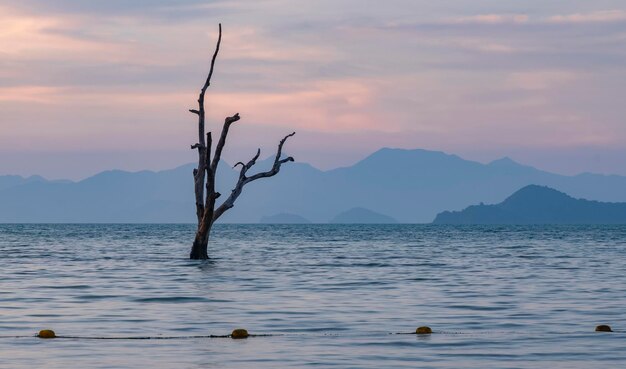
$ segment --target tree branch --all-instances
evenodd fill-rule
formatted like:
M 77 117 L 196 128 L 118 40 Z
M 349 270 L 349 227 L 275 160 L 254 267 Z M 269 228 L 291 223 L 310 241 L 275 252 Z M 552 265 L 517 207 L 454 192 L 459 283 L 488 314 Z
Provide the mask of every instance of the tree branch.
M 230 117 L 225 118 L 225 120 L 219 140 L 215 150 L 215 154 L 211 163 L 210 169 L 214 177 L 216 174 L 216 170 L 220 160 L 223 149 L 225 145 L 230 126 L 232 124 L 240 119 L 239 113 L 237 113 Z
M 210 71 L 198 97 L 198 110 L 190 109 L 191 112 L 198 115 L 198 144 L 194 145 L 198 150 L 198 167 L 194 177 L 194 183 L 196 210 L 199 228 L 205 216 L 205 198 L 204 194 L 205 186 L 205 174 L 208 168 L 207 159 L 210 155 L 210 147 L 207 151 L 205 137 L 205 115 L 204 100 L 206 91 L 209 86 L 214 69 L 215 62 L 220 48 L 222 33 L 221 24 L 219 24 L 219 34 L 215 50 L 211 60 Z
M 220 48 L 222 35 L 222 30 L 221 23 L 219 23 L 219 32 L 217 44 L 211 61 L 210 70 L 204 85 L 202 89 L 202 92 L 206 91 L 206 89 L 210 86 L 210 82 L 213 74 L 215 62 Z
M 214 222 L 229 209 L 233 207 L 236 200 L 241 194 L 244 186 L 251 182 L 261 178 L 271 177 L 279 173 L 282 164 L 294 161 L 293 157 L 288 157 L 281 160 L 282 150 L 284 145 L 288 138 L 294 136 L 296 132 L 294 132 L 284 137 L 284 138 L 280 141 L 272 168 L 268 171 L 258 173 L 250 177 L 246 177 L 246 173 L 252 166 L 256 165 L 256 161 L 260 155 L 260 150 L 259 148 L 256 154 L 246 165 L 242 165 L 238 181 L 235 187 L 231 192 L 230 196 L 214 211 L 213 218 L 213 222 Z
M 240 162 L 236 163 L 233 167 L 234 169 L 237 165 L 241 165 L 242 167 L 240 172 L 240 176 L 239 180 L 245 179 L 246 178 L 246 174 L 249 169 L 256 164 L 256 161 L 259 157 L 261 152 L 260 147 L 257 151 L 257 152 L 253 158 L 246 164 L 242 162 Z
M 214 208 L 215 196 L 215 180 L 213 173 L 210 169 L 211 155 L 212 137 L 211 132 L 208 132 L 206 136 L 207 136 L 207 142 L 208 148 L 206 153 L 205 162 L 205 169 L 207 173 L 206 189 L 207 193 L 205 204 L 205 214 L 207 211 L 211 212 L 209 215 L 212 220 L 212 212 Z
M 210 184 L 212 178 L 212 174 L 209 169 L 209 166 L 211 161 L 212 139 L 212 134 L 213 133 L 209 132 L 206 134 L 207 142 L 207 149 L 205 155 L 205 169 L 207 172 L 208 176 L 207 185 L 207 189 L 209 189 L 209 182 Z

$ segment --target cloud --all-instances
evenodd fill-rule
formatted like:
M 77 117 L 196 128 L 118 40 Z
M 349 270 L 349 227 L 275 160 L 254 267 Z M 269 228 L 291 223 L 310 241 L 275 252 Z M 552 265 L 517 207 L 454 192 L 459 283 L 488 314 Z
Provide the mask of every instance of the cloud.
M 0 52 L 4 64 L 19 69 L 26 63 L 37 63 L 38 69 L 53 68 L 60 66 L 101 66 L 109 64 L 140 64 L 167 65 L 166 58 L 155 58 L 151 55 L 147 55 L 151 47 L 138 40 L 141 36 L 131 34 L 142 26 L 141 22 L 136 22 L 127 18 L 92 18 L 74 15 L 59 17 L 46 15 L 22 13 L 6 6 L 0 6 L 0 23 L 4 25 L 0 35 Z
M 280 125 L 295 128 L 314 130 L 325 132 L 343 132 L 355 130 L 380 128 L 380 122 L 386 118 L 372 107 L 376 105 L 380 83 L 375 80 L 345 79 L 338 80 L 321 80 L 316 82 L 304 84 L 295 83 L 280 92 L 254 93 L 239 92 L 229 93 L 218 93 L 213 96 L 212 105 L 220 107 L 219 111 L 226 112 L 241 111 L 249 121 L 265 125 Z M 222 116 L 214 116 L 215 119 L 222 119 Z
M 18 102 L 29 103 L 48 104 L 53 102 L 55 97 L 63 90 L 57 87 L 41 86 L 18 86 L 16 87 L 0 87 L 0 103 L 5 102 L 14 103 Z
M 536 16 L 532 19 L 526 14 L 484 14 L 444 18 L 438 23 L 452 25 L 516 25 L 553 24 L 600 23 L 621 22 L 626 21 L 626 10 L 616 9 L 611 10 L 602 10 L 585 13 L 562 14 L 543 16 Z
M 528 15 L 524 14 L 482 14 L 480 15 L 465 16 L 459 17 L 454 17 L 445 19 L 440 23 L 447 24 L 480 24 L 487 25 L 510 24 L 523 24 L 528 23 L 529 19 Z
M 626 68 L 624 6 L 619 1 L 605 0 L 600 4 L 578 1 L 562 3 L 459 0 L 453 3 L 422 0 L 393 0 L 393 4 L 366 0 L 238 0 L 228 1 L 180 0 L 94 1 L 72 0 L 23 0 L 0 7 L 0 145 L 4 149 L 26 146 L 39 139 L 46 147 L 119 151 L 152 147 L 186 150 L 193 133 L 193 116 L 186 112 L 194 103 L 214 46 L 218 21 L 224 23 L 224 39 L 208 101 L 211 124 L 222 122 L 225 115 L 241 112 L 243 126 L 231 148 L 243 142 L 253 146 L 265 133 L 271 146 L 283 132 L 298 129 L 300 143 L 314 158 L 317 145 L 323 141 L 327 152 L 347 151 L 358 146 L 359 153 L 390 144 L 455 151 L 479 146 L 526 147 L 607 143 L 607 136 L 613 145 L 626 145 L 625 109 L 618 98 L 626 93 Z M 99 136 L 93 149 L 85 145 L 93 135 Z M 342 140 L 323 140 L 332 135 L 342 135 Z
M 453 48 L 470 51 L 489 53 L 500 53 L 507 54 L 522 51 L 518 48 L 509 43 L 491 40 L 486 40 L 481 38 L 463 37 L 442 37 L 440 38 L 430 38 L 421 42 L 431 45 Z
M 124 0 L 89 1 L 79 0 L 57 0 L 53 1 L 43 0 L 22 0 L 14 5 L 19 9 L 30 12 L 39 12 L 49 14 L 65 14 L 118 15 L 141 14 L 145 16 L 164 11 L 189 10 L 198 11 L 204 9 L 214 9 L 219 6 L 226 6 L 229 1 L 223 0 L 137 0 L 130 1 Z
M 0 52 L 6 58 L 14 58 L 29 59 L 37 57 L 45 58 L 50 61 L 62 58 L 69 58 L 76 59 L 83 58 L 96 52 L 100 52 L 103 56 L 113 52 L 113 45 L 108 42 L 96 43 L 64 35 L 62 31 L 84 26 L 78 19 L 70 17 L 63 19 L 48 16 L 30 15 L 24 15 L 17 13 L 6 7 L 0 7 L 0 23 L 4 24 L 0 35 Z
M 312 60 L 323 60 L 327 63 L 337 59 L 342 53 L 338 50 L 329 48 L 322 45 L 307 45 L 291 44 L 279 41 L 261 32 L 257 28 L 251 27 L 241 27 L 230 30 L 225 37 L 228 37 L 228 53 L 223 56 L 223 59 L 232 60 L 241 59 L 256 61 L 304 62 Z
M 546 22 L 557 24 L 580 23 L 599 23 L 622 22 L 626 21 L 626 11 L 622 10 L 604 10 L 602 11 L 597 11 L 586 13 L 579 13 L 563 15 L 555 15 L 548 18 Z
M 508 81 L 513 87 L 525 90 L 543 90 L 551 88 L 555 88 L 564 84 L 573 82 L 580 78 L 580 74 L 576 72 L 563 70 L 544 70 L 542 71 L 533 71 L 517 72 L 513 73 L 508 77 Z

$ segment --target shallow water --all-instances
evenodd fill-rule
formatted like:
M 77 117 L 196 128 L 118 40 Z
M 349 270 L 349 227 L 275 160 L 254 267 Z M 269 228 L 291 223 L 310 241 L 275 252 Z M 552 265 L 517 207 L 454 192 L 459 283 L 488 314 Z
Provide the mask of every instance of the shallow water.
M 196 262 L 185 259 L 193 233 L 192 225 L 0 225 L 0 368 L 292 368 L 296 367 L 371 368 L 409 367 L 434 368 L 563 368 L 624 367 L 626 363 L 626 226 L 555 227 L 469 227 L 406 225 L 218 225 L 213 235 L 210 262 Z M 241 326 L 256 334 L 277 334 L 243 340 L 197 338 L 156 340 L 101 340 L 67 339 L 42 340 L 30 336 L 44 328 L 54 329 L 58 335 L 100 337 L 224 335 Z M 426 336 L 389 334 L 414 331 L 420 325 L 430 325 L 436 333 Z M 594 333 L 596 324 L 610 324 L 617 333 Z

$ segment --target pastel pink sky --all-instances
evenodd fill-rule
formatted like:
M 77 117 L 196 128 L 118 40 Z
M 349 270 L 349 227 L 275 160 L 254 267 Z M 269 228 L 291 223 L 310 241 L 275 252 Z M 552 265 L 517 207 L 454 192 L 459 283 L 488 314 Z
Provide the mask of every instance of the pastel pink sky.
M 542 1 L 460 0 L 456 1 L 280 0 L 138 0 L 134 1 L 24 0 L 0 7 L 0 174 L 42 175 L 52 178 L 80 179 L 106 169 L 165 169 L 194 161 L 195 119 L 186 109 L 193 107 L 208 67 L 220 21 L 224 27 L 223 44 L 208 97 L 209 125 L 216 131 L 225 116 L 240 112 L 242 119 L 231 133 L 226 159 L 233 162 L 250 157 L 259 145 L 269 156 L 280 137 L 293 130 L 299 132 L 289 144 L 289 154 L 323 169 L 349 165 L 381 147 L 421 148 L 445 151 L 484 162 L 507 156 L 538 168 L 570 174 L 586 171 L 626 175 L 626 103 L 626 4 L 622 1 Z

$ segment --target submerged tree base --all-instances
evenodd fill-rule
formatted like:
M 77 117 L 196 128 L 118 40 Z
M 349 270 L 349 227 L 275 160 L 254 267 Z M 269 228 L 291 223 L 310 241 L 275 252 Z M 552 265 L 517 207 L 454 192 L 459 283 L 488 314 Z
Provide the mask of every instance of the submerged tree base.
M 207 248 L 208 250 L 208 242 L 203 244 L 203 243 L 196 238 L 196 240 L 194 240 L 190 254 L 190 259 L 195 260 L 205 260 L 209 258 Z

